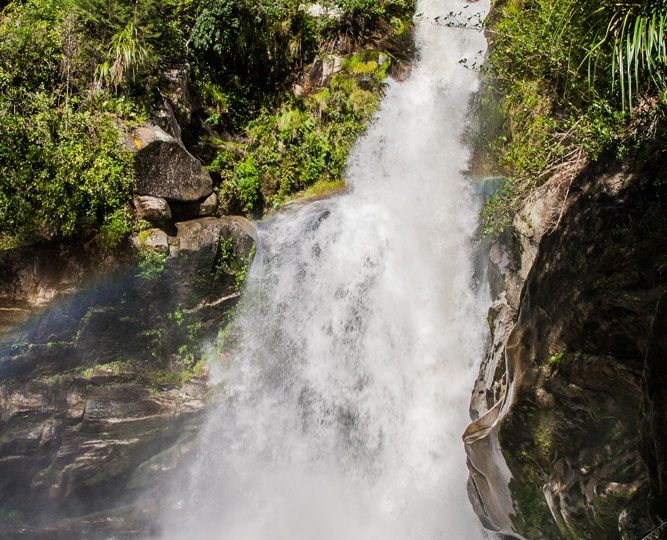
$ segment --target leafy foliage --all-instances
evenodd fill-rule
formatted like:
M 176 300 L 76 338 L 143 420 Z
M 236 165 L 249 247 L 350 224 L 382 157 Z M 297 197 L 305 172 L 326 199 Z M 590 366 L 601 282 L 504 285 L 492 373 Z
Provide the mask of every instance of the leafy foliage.
M 89 111 L 73 111 L 58 107 L 55 97 L 43 91 L 27 92 L 19 108 L 9 100 L 0 97 L 0 161 L 2 168 L 0 179 L 0 233 L 4 235 L 30 235 L 35 229 L 48 236 L 71 237 L 83 227 L 94 227 L 105 222 L 127 203 L 133 183 L 132 156 L 119 145 L 114 123 L 106 116 L 96 117 Z
M 337 23 L 338 29 L 357 32 L 361 29 L 372 29 L 384 21 L 403 20 L 411 16 L 415 8 L 415 0 L 326 0 L 321 4 L 341 13 Z
M 404 28 L 404 22 L 412 17 L 415 4 L 414 0 L 328 0 L 319 4 L 330 11 L 335 16 L 315 18 L 309 15 L 303 3 L 297 0 L 217 0 L 204 3 L 193 23 L 190 45 L 195 67 L 197 88 L 206 105 L 214 110 L 213 125 L 220 125 L 223 119 L 233 130 L 240 130 L 264 109 L 275 109 L 280 93 L 298 72 L 321 52 L 346 38 L 353 37 L 360 47 L 368 43 L 374 30 L 383 27 L 386 33 L 391 20 Z
M 640 93 L 645 82 L 651 84 L 664 100 L 667 89 L 667 39 L 665 33 L 667 26 L 667 2 L 663 0 L 632 0 L 616 1 L 604 0 L 588 19 L 592 21 L 592 31 L 593 39 L 598 41 L 589 49 L 588 58 L 596 67 L 600 67 L 599 51 L 611 50 L 612 83 L 619 82 L 624 108 L 632 108 L 635 95 Z M 605 64 L 601 69 L 609 68 L 609 59 L 603 56 Z
M 147 247 L 142 247 L 138 264 L 138 271 L 137 276 L 146 281 L 152 281 L 158 278 L 164 272 L 166 265 L 167 254 L 162 252 L 157 251 Z
M 622 156 L 655 134 L 664 112 L 665 97 L 664 30 L 665 3 L 634 0 L 582 2 L 574 0 L 505 0 L 497 3 L 487 23 L 492 41 L 485 76 L 487 91 L 493 96 L 500 96 L 500 129 L 488 136 L 486 149 L 496 156 L 496 164 L 508 179 L 505 187 L 486 208 L 486 232 L 499 231 L 507 224 L 528 193 L 556 174 L 562 182 L 570 181 L 583 164 L 606 153 Z M 487 109 L 483 115 L 493 116 Z
M 390 59 L 374 50 L 349 56 L 344 62 L 341 71 L 334 76 L 329 86 L 309 96 L 287 99 L 277 111 L 265 110 L 247 125 L 245 132 L 248 144 L 219 153 L 210 168 L 221 176 L 221 196 L 229 210 L 252 214 L 260 214 L 266 206 L 278 206 L 290 196 L 319 182 L 336 182 L 342 178 L 347 157 L 352 144 L 364 130 L 377 105 Z
M 0 235 L 5 242 L 12 238 L 30 240 L 35 233 L 47 237 L 71 237 L 85 230 L 106 230 L 101 239 L 117 245 L 120 230 L 119 213 L 129 199 L 133 182 L 132 156 L 119 143 L 115 121 L 105 110 L 111 100 L 107 96 L 77 96 L 77 88 L 85 83 L 86 59 L 80 56 L 83 39 L 69 14 L 71 1 L 42 0 L 6 6 L 0 21 L 0 78 Z
M 333 43 L 353 34 L 359 43 L 370 42 L 376 28 L 391 32 L 391 22 L 404 29 L 414 6 L 413 0 L 329 0 L 322 4 L 332 9 L 335 17 L 313 17 L 299 0 L 14 0 L 0 11 L 0 245 L 4 246 L 46 238 L 96 238 L 109 248 L 119 244 L 130 229 L 126 214 L 133 186 L 133 155 L 122 147 L 117 133 L 127 125 L 148 120 L 148 111 L 161 101 L 165 79 L 160 74 L 162 67 L 189 65 L 195 88 L 202 102 L 204 130 L 241 141 L 238 148 L 220 152 L 211 167 L 222 180 L 221 192 L 234 211 L 253 214 L 316 182 L 340 180 L 347 152 L 373 111 L 388 64 L 372 59 L 350 58 L 346 77 L 337 77 L 329 88 L 312 97 L 286 98 L 285 90 L 294 82 L 294 76 Z

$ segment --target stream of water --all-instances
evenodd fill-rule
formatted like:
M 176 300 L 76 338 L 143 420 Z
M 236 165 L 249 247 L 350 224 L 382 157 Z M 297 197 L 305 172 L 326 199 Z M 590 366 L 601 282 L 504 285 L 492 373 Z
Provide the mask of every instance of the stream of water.
M 482 33 L 435 24 L 433 18 L 452 12 L 483 12 L 488 6 L 463 0 L 422 0 L 418 5 L 417 42 L 421 54 L 407 82 L 390 84 L 374 123 L 351 155 L 348 173 L 349 191 L 340 197 L 287 209 L 260 225 L 257 255 L 233 326 L 238 345 L 215 369 L 213 377 L 222 387 L 221 403 L 209 414 L 190 479 L 178 487 L 176 495 L 190 517 L 186 525 L 163 519 L 169 540 L 451 540 L 482 538 L 482 532 L 467 499 L 465 459 L 461 437 L 468 420 L 467 407 L 485 337 L 486 296 L 473 285 L 473 240 L 479 208 L 469 180 L 463 174 L 470 156 L 462 141 L 470 95 L 476 90 L 479 76 L 459 63 L 486 48 Z

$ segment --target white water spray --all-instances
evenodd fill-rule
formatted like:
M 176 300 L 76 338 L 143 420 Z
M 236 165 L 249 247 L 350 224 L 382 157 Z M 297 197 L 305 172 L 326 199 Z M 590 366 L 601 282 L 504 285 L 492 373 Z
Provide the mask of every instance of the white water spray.
M 201 540 L 448 540 L 481 538 L 482 534 L 467 499 L 465 458 L 460 437 L 467 423 L 467 406 L 484 340 L 484 305 L 472 288 L 472 241 L 478 209 L 469 182 L 463 175 L 469 155 L 461 142 L 469 99 L 477 84 L 477 75 L 459 64 L 460 58 L 473 56 L 486 46 L 481 33 L 435 25 L 432 20 L 451 11 L 481 11 L 486 7 L 460 0 L 422 0 L 416 38 L 422 55 L 407 82 L 391 84 L 373 126 L 355 149 L 348 168 L 349 194 L 284 212 L 260 226 L 258 253 L 235 324 L 241 346 L 213 374 L 223 386 L 223 401 L 209 416 L 191 483 L 179 494 L 191 518 L 186 525 L 167 522 L 165 538 Z

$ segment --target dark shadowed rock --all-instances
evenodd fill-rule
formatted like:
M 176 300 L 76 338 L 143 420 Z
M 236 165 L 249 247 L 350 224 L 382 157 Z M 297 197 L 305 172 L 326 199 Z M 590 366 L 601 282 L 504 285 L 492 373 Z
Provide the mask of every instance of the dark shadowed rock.
M 218 197 L 216 193 L 213 193 L 201 203 L 199 209 L 199 216 L 204 217 L 214 216 L 217 211 L 219 203 Z
M 167 133 L 160 127 L 153 125 L 145 125 L 133 131 L 127 145 L 136 151 L 136 192 L 140 195 L 145 195 L 179 201 L 195 201 L 208 197 L 213 191 L 212 179 L 201 163 L 185 149 L 181 142 Z
M 205 199 L 192 202 L 172 202 L 173 220 L 179 222 L 190 220 L 203 217 L 211 217 L 216 215 L 219 207 L 219 200 L 218 195 L 214 192 Z
M 531 202 L 515 223 L 507 284 L 524 283 L 518 302 L 508 301 L 508 292 L 503 293 L 490 312 L 493 343 L 481 371 L 472 401 L 473 422 L 464 435 L 471 473 L 470 492 L 476 510 L 487 527 L 508 535 L 518 534 L 526 538 L 642 538 L 666 516 L 664 471 L 667 446 L 664 434 L 666 397 L 664 368 L 666 320 L 662 303 L 667 293 L 666 259 L 667 229 L 664 160 L 658 157 L 635 169 L 615 163 L 589 168 L 574 180 L 562 211 L 551 212 L 549 200 Z

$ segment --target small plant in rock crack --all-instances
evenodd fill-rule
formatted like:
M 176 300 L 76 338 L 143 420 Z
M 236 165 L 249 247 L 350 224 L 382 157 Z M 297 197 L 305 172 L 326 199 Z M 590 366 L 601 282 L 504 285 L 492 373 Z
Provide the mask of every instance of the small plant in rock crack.
M 235 254 L 234 243 L 233 238 L 226 236 L 220 236 L 218 243 L 218 247 L 214 263 L 213 273 L 216 280 L 221 280 L 225 274 L 235 274 L 234 266 Z
M 220 280 L 226 275 L 232 277 L 235 289 L 240 289 L 246 279 L 255 254 L 255 246 L 253 246 L 246 257 L 237 255 L 233 239 L 234 238 L 221 236 L 218 245 L 218 249 L 214 265 L 214 276 L 216 280 Z
M 253 261 L 255 253 L 255 247 L 254 244 L 246 258 L 245 258 L 243 266 L 241 268 L 236 274 L 234 279 L 236 288 L 240 289 L 245 282 L 247 278 L 248 273 Z
M 550 356 L 548 360 L 548 364 L 552 371 L 556 371 L 563 363 L 565 359 L 565 352 L 560 352 L 560 353 Z
M 141 257 L 138 263 L 138 267 L 139 271 L 137 275 L 140 278 L 147 281 L 151 281 L 155 279 L 164 272 L 167 256 L 167 254 L 148 249 L 146 249 L 141 251 Z

